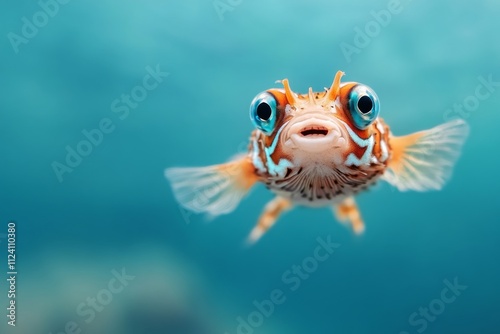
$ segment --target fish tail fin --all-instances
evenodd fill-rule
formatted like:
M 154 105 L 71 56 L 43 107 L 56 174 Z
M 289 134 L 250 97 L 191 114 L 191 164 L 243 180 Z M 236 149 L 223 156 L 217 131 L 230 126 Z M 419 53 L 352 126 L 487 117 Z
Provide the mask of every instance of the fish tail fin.
M 467 123 L 461 119 L 457 119 L 438 126 L 431 129 L 400 137 L 390 137 L 390 143 L 392 150 L 392 155 L 388 163 L 388 168 L 384 174 L 383 179 L 399 189 L 401 191 L 412 190 L 421 191 L 441 189 L 446 182 L 451 176 L 453 167 L 460 154 L 463 144 L 469 133 L 469 127 Z
M 165 170 L 165 175 L 171 185 L 175 197 L 181 206 L 196 213 L 207 213 L 211 216 L 216 216 L 222 214 L 226 214 L 234 210 L 245 195 L 258 179 L 251 161 L 245 156 L 223 164 L 201 167 L 169 168 Z

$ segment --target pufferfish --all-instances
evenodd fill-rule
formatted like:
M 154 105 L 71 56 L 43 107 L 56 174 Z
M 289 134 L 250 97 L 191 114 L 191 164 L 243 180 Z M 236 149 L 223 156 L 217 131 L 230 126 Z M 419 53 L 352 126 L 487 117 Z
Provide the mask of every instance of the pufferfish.
M 468 124 L 461 119 L 453 120 L 433 128 L 404 136 L 393 136 L 389 127 L 379 116 L 380 103 L 375 91 L 366 85 L 354 82 L 340 83 L 344 72 L 338 71 L 330 88 L 315 93 L 310 87 L 307 94 L 297 94 L 291 90 L 288 79 L 281 80 L 284 89 L 269 89 L 258 94 L 250 104 L 250 117 L 256 129 L 252 132 L 247 154 L 241 155 L 226 163 L 205 167 L 169 168 L 165 172 L 177 201 L 186 209 L 215 216 L 232 212 L 248 192 L 259 181 L 276 195 L 265 207 L 249 237 L 249 241 L 255 242 L 275 223 L 281 214 L 297 205 L 312 207 L 331 207 L 339 221 L 349 224 L 357 235 L 365 230 L 363 219 L 354 199 L 356 195 L 372 186 L 379 180 L 384 180 L 401 191 L 412 190 L 419 191 L 440 190 L 449 178 L 468 133 Z

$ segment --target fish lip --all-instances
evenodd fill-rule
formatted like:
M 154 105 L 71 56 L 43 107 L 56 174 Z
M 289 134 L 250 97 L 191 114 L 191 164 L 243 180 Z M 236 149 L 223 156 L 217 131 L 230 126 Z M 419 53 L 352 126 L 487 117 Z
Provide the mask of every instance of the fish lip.
M 322 152 L 329 149 L 340 149 L 346 142 L 341 126 L 332 120 L 314 116 L 297 122 L 291 126 L 288 132 L 288 136 L 289 140 L 286 141 L 289 145 L 291 147 L 311 152 Z
M 329 119 L 325 119 L 322 117 L 313 116 L 304 119 L 296 121 L 290 128 L 287 133 L 294 134 L 298 134 L 304 131 L 315 129 L 327 130 L 329 132 L 325 135 L 328 135 L 332 129 L 337 129 L 338 125 L 333 121 Z

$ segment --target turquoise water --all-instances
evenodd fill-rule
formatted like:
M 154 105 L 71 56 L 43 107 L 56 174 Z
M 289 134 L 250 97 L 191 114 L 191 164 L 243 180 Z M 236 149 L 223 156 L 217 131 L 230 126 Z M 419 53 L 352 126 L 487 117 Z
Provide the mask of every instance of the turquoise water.
M 44 5 L 50 15 L 41 13 L 39 2 L 5 2 L 0 13 L 1 43 L 0 154 L 2 161 L 0 180 L 1 302 L 7 308 L 7 223 L 16 221 L 17 310 L 16 327 L 8 326 L 5 307 L 0 326 L 0 333 L 163 333 L 173 334 L 250 333 L 499 333 L 500 272 L 497 264 L 500 247 L 497 140 L 500 98 L 500 46 L 498 39 L 500 4 L 496 1 L 465 2 L 447 1 L 356 1 L 275 2 L 253 1 L 118 2 L 90 0 Z M 330 85 L 336 70 L 346 71 L 344 79 L 368 84 L 379 94 L 382 116 L 398 136 L 434 126 L 454 117 L 464 118 L 472 129 L 450 183 L 440 192 L 400 193 L 384 183 L 357 198 L 366 222 L 366 233 L 358 238 L 333 218 L 330 210 L 298 208 L 287 214 L 254 248 L 243 245 L 263 206 L 273 196 L 262 186 L 256 187 L 234 212 L 211 221 L 179 209 L 163 173 L 165 167 L 209 165 L 222 162 L 245 148 L 252 126 L 248 116 L 248 104 L 258 92 L 276 86 L 275 80 L 289 78 L 292 88 L 300 93 Z M 336 246 L 324 261 L 311 260 L 319 239 Z M 294 265 L 305 265 L 311 273 L 294 273 Z

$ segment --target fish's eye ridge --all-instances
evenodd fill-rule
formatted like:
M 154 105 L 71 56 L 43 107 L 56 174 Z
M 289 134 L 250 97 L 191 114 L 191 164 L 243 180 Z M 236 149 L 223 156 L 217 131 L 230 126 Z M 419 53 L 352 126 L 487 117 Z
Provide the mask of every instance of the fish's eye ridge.
M 375 121 L 379 114 L 380 108 L 380 104 L 378 98 L 376 94 L 370 87 L 363 85 L 356 85 L 351 91 L 349 95 L 349 103 L 348 105 L 351 116 L 355 126 L 359 129 L 365 129 L 371 124 Z
M 273 95 L 266 91 L 259 94 L 254 98 L 250 105 L 250 117 L 252 121 L 257 128 L 262 131 L 267 135 L 271 134 L 274 129 L 276 124 L 277 114 L 277 101 Z

